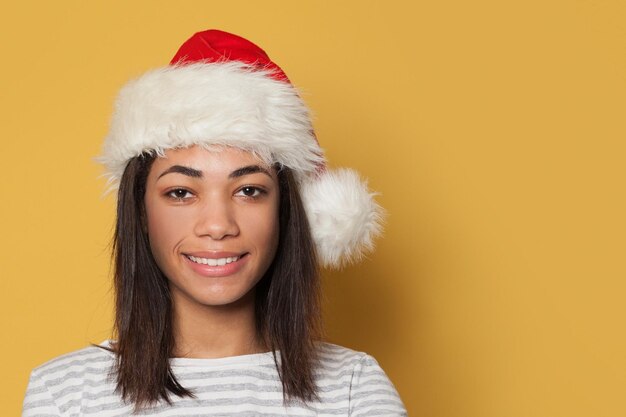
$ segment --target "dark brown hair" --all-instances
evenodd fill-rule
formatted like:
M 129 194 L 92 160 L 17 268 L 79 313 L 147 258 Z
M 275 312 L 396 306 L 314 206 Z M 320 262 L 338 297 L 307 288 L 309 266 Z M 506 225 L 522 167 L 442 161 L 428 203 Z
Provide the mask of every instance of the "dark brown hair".
M 117 219 L 113 243 L 115 303 L 115 329 L 117 340 L 111 349 L 116 355 L 115 376 L 117 380 L 117 390 L 124 400 L 134 403 L 136 410 L 149 406 L 162 399 L 171 404 L 171 395 L 194 397 L 193 393 L 178 382 L 169 364 L 174 347 L 172 327 L 172 307 L 167 278 L 159 268 L 153 258 L 144 224 L 144 199 L 147 177 L 155 155 L 143 155 L 130 160 L 121 179 L 118 192 Z M 320 282 L 315 250 L 306 216 L 292 171 L 285 167 L 277 167 L 280 193 L 280 232 L 277 253 L 268 270 L 255 289 L 255 313 L 257 336 L 272 352 L 281 382 L 285 401 L 296 399 L 309 401 L 317 397 L 313 373 L 316 361 L 315 344 L 320 335 L 320 308 L 319 304 Z

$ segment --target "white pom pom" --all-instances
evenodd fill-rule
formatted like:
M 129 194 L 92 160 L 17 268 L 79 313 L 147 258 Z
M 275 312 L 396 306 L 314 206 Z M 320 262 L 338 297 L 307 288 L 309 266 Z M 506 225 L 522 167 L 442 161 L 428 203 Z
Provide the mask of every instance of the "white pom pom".
M 324 267 L 337 267 L 360 260 L 364 254 L 374 249 L 374 240 L 382 231 L 381 223 L 384 211 L 373 199 L 374 194 L 369 192 L 365 181 L 361 180 L 359 176 L 355 171 L 348 169 L 340 169 L 332 171 L 328 169 L 319 176 L 308 179 L 301 185 L 301 194 L 304 206 L 308 216 L 313 238 L 316 244 L 318 257 Z

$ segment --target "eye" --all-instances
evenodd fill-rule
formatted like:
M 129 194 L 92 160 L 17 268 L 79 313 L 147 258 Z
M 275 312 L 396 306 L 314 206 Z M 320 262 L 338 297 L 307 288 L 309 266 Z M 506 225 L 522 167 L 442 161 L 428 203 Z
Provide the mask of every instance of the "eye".
M 178 188 L 177 189 L 173 189 L 167 192 L 166 195 L 170 198 L 177 200 L 182 200 L 187 199 L 192 197 L 194 195 L 186 189 Z
M 240 189 L 236 195 L 241 195 L 245 197 L 252 198 L 257 198 L 261 196 L 262 195 L 267 193 L 266 191 L 260 188 L 253 186 L 245 186 L 241 188 Z

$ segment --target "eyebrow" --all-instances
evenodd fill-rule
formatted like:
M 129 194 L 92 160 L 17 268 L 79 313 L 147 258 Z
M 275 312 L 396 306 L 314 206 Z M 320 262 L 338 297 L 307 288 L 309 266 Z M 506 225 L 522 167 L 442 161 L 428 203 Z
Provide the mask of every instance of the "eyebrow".
M 202 171 L 192 168 L 184 166 L 178 165 L 173 165 L 160 174 L 157 180 L 166 175 L 172 173 L 177 173 L 188 176 L 194 178 L 202 178 L 203 176 Z M 240 177 L 256 173 L 262 173 L 267 175 L 271 177 L 270 172 L 265 168 L 259 165 L 249 165 L 235 170 L 229 174 L 228 178 L 231 179 Z
M 178 173 L 194 178 L 202 178 L 204 174 L 200 171 L 189 167 L 178 165 L 173 165 L 166 170 L 162 173 L 161 173 L 157 179 L 159 179 L 165 175 L 172 173 Z
M 257 173 L 262 173 L 267 175 L 271 177 L 270 172 L 265 168 L 261 166 L 257 165 L 250 165 L 238 169 L 230 173 L 228 177 L 230 179 L 252 174 Z

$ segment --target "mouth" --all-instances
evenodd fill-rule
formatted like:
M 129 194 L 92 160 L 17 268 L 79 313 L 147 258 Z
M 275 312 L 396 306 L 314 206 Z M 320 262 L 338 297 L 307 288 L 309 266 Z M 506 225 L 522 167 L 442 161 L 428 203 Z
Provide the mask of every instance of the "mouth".
M 185 257 L 191 261 L 197 264 L 212 266 L 222 266 L 236 262 L 248 254 L 246 253 L 240 255 L 216 258 L 210 258 L 190 255 L 188 254 L 184 254 Z
M 182 254 L 186 259 L 191 269 L 197 274 L 203 277 L 212 278 L 227 277 L 235 274 L 242 270 L 246 265 L 249 253 L 223 252 L 198 252 L 193 254 L 187 253 Z

